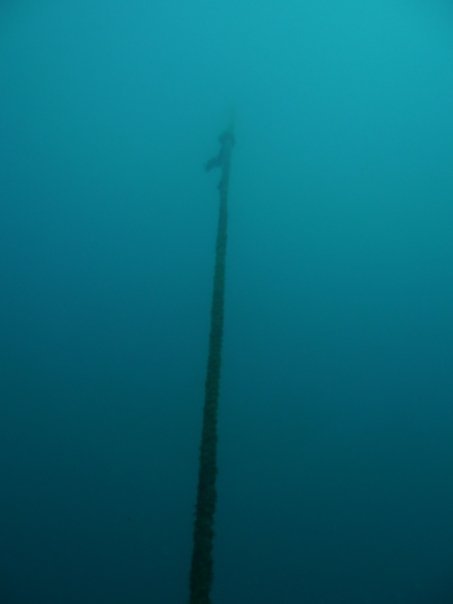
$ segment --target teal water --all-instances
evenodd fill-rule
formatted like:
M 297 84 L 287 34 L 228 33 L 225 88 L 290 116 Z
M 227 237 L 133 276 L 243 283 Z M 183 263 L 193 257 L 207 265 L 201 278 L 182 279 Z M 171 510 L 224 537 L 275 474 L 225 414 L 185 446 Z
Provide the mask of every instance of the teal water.
M 241 2 L 47 1 L 3 2 L 0 8 L 0 598 L 1 604 L 181 604 L 187 597 L 217 211 L 216 176 L 203 173 L 203 163 L 216 152 L 216 138 L 235 108 L 237 141 L 232 162 L 220 430 L 214 604 L 446 604 L 453 601 L 453 480 L 451 474 L 453 459 L 453 240 L 453 12 L 447 2 L 410 0 Z

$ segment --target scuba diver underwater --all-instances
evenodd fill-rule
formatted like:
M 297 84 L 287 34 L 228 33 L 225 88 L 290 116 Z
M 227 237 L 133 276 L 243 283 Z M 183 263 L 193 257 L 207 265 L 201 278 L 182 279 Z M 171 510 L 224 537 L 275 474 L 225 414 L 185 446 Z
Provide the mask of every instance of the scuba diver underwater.
M 205 164 L 205 168 L 206 172 L 208 172 L 215 168 L 219 167 L 220 168 L 227 165 L 229 163 L 232 149 L 235 143 L 234 133 L 233 126 L 231 126 L 223 132 L 218 138 L 220 144 L 220 148 L 218 154 L 209 160 Z

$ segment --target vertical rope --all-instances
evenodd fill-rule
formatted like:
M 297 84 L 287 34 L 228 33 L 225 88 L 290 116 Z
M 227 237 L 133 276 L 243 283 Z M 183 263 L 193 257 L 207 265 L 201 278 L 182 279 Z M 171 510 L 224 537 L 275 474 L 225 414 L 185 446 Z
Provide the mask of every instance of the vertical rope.
M 193 545 L 190 578 L 190 604 L 211 604 L 210 592 L 213 580 L 213 557 L 214 523 L 216 507 L 217 448 L 218 432 L 218 407 L 224 315 L 225 267 L 227 236 L 227 208 L 231 150 L 234 141 L 232 128 L 220 137 L 221 149 L 218 156 L 205 165 L 208 170 L 214 167 L 221 167 L 221 178 L 219 184 L 220 207 L 218 221 L 211 312 L 211 322 L 205 392 L 201 441 L 200 445 L 198 482 L 193 539 Z

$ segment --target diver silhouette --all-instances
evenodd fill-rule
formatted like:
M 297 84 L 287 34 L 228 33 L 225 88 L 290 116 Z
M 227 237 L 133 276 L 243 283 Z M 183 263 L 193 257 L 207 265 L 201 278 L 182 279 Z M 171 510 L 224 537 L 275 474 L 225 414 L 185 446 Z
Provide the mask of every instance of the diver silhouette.
M 208 172 L 215 168 L 219 167 L 220 168 L 226 165 L 230 158 L 231 152 L 235 142 L 234 135 L 232 128 L 229 128 L 220 135 L 218 139 L 220 144 L 220 148 L 218 154 L 205 163 L 205 170 Z

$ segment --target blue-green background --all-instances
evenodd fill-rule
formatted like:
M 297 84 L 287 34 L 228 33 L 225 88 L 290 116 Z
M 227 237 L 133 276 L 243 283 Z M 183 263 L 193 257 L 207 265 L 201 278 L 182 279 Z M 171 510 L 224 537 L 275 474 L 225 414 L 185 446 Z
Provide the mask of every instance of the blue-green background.
M 235 106 L 237 138 L 232 167 L 224 349 L 220 415 L 219 492 L 215 552 L 214 604 L 445 604 L 453 602 L 453 235 L 453 11 L 447 1 L 389 0 L 174 1 L 100 0 L 22 2 L 9 0 L 0 6 L 0 601 L 5 604 L 182 604 L 187 596 L 217 210 L 216 176 L 203 174 L 203 162 L 216 152 L 217 136 Z

